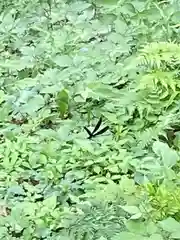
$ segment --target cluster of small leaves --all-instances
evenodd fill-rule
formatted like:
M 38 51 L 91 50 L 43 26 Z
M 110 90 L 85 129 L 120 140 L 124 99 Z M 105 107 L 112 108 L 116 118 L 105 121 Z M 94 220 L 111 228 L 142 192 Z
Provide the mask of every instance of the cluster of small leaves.
M 180 14 L 180 2 L 176 0 L 159 1 L 155 0 L 32 0 L 8 0 L 0 2 L 0 147 L 0 239 L 14 239 L 33 240 L 37 239 L 66 240 L 159 240 L 180 239 L 179 157 L 180 145 L 179 76 L 180 66 L 179 26 Z M 89 140 L 84 128 L 94 126 L 100 117 L 109 128 L 105 133 Z

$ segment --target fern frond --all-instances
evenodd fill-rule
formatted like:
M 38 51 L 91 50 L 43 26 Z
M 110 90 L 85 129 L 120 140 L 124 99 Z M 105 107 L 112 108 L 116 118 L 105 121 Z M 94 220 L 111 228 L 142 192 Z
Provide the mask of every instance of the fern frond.
M 174 110 L 171 112 L 164 112 L 164 115 L 161 115 L 156 125 L 152 127 L 147 128 L 143 131 L 142 132 L 138 132 L 136 136 L 139 143 L 139 147 L 142 148 L 146 147 L 152 143 L 152 141 L 153 141 L 159 138 L 159 135 L 162 135 L 166 137 L 166 130 L 171 128 L 171 126 L 179 123 L 180 121 L 180 113 L 175 113 Z
M 144 48 L 140 50 L 140 55 L 138 58 L 138 63 L 141 65 L 145 65 L 151 68 L 161 69 L 164 68 L 166 63 L 172 63 L 175 61 L 176 63 L 180 63 L 180 45 L 175 43 L 160 42 L 158 43 L 154 42 L 156 43 L 151 43 L 145 46 L 144 47 Z
M 149 73 L 143 76 L 140 80 L 139 88 L 141 89 L 148 88 L 152 89 L 159 85 L 160 85 L 160 87 L 164 88 L 165 91 L 169 89 L 169 88 L 173 91 L 175 92 L 178 84 L 176 79 L 175 78 L 177 71 L 169 71 L 171 72 L 165 71 L 157 70 L 150 73 Z

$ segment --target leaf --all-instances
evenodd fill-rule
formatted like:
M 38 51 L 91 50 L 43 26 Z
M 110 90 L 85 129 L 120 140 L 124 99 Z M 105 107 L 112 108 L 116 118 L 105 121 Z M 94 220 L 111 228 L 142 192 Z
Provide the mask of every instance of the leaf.
M 83 11 L 91 6 L 91 4 L 89 3 L 84 2 L 80 1 L 76 1 L 76 2 L 71 4 L 70 7 L 72 11 L 79 12 Z
M 64 117 L 65 113 L 68 111 L 69 105 L 69 96 L 66 90 L 64 89 L 58 93 L 56 98 L 56 102 L 58 106 L 58 109 L 62 117 Z
M 163 237 L 159 234 L 155 234 L 151 235 L 148 239 L 149 240 L 163 240 Z
M 95 178 L 94 182 L 101 183 L 107 183 L 108 181 L 109 180 L 105 177 L 99 177 Z
M 98 2 L 103 4 L 107 4 L 112 5 L 117 4 L 118 0 L 95 0 Z
M 115 28 L 117 33 L 124 34 L 127 30 L 128 29 L 127 24 L 123 21 L 119 19 L 117 20 L 115 20 L 114 24 L 115 22 Z
M 24 189 L 20 186 L 16 185 L 18 186 L 13 186 L 8 189 L 8 194 L 13 193 L 11 194 L 24 195 L 22 196 L 26 195 Z
M 178 222 L 173 218 L 170 217 L 160 222 L 159 223 L 163 230 L 168 232 L 170 233 L 174 233 L 178 231 L 180 232 L 180 223 Z
M 118 166 L 114 165 L 115 166 L 109 166 L 105 169 L 108 169 L 110 172 L 115 173 L 119 173 L 120 171 Z
M 142 217 L 142 213 L 138 213 L 133 215 L 130 217 L 130 219 L 135 220 L 140 219 Z
M 178 232 L 174 232 L 171 234 L 171 238 L 174 239 L 180 239 L 180 230 L 176 231 Z
M 96 84 L 89 84 L 88 87 L 96 96 L 101 97 L 106 99 L 109 98 L 114 99 L 118 99 L 120 98 L 120 94 L 119 91 L 116 90 L 109 86 L 103 84 L 99 84 L 100 83 Z
M 169 147 L 167 144 L 157 141 L 155 143 L 154 141 L 153 147 L 153 151 L 160 157 L 161 157 L 163 164 L 168 167 L 171 167 L 175 165 L 179 158 L 179 157 L 176 151 L 170 148 Z
M 145 222 L 130 220 L 126 222 L 126 226 L 129 231 L 135 234 L 144 235 L 148 234 L 147 233 L 147 229 L 146 224 Z
M 30 98 L 30 99 L 27 103 L 23 105 L 22 110 L 24 113 L 28 113 L 30 115 L 34 113 L 44 106 L 45 102 L 43 97 L 40 95 L 35 95 L 34 97 Z
M 107 240 L 107 238 L 101 236 L 101 237 L 96 240 Z
M 57 201 L 57 196 L 52 196 L 48 198 L 43 201 L 43 205 L 46 207 L 47 207 L 52 210 L 56 207 Z
M 128 232 L 122 232 L 120 233 L 115 235 L 112 239 L 113 240 L 133 240 L 142 239 L 140 235 L 138 235 Z
M 101 172 L 101 168 L 98 166 L 94 166 L 96 167 L 93 167 L 94 172 L 98 174 Z
M 144 11 L 146 6 L 146 2 L 134 1 L 132 2 L 134 3 L 132 3 L 136 10 L 140 12 Z
M 68 67 L 72 65 L 73 63 L 71 58 L 67 55 L 64 55 L 60 56 L 56 56 L 53 60 L 58 66 L 63 67 Z
M 140 213 L 140 209 L 139 211 L 138 207 L 134 206 L 120 206 L 122 209 L 130 214 L 136 214 Z
M 4 91 L 0 90 L 0 105 L 5 99 L 5 95 Z

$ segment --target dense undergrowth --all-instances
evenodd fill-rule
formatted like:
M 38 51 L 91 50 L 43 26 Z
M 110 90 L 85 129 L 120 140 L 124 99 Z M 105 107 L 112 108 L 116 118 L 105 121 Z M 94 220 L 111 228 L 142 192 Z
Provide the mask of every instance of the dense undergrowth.
M 56 0 L 8 0 L 0 2 L 0 142 L 0 239 L 14 239 L 33 240 L 37 239 L 66 240 L 155 240 L 180 239 L 180 165 L 179 161 L 180 143 L 180 53 L 179 37 L 180 17 L 180 2 L 176 0 L 159 1 L 153 0 L 95 0 L 90 1 Z M 92 128 L 98 121 L 102 116 L 103 126 L 110 126 L 107 132 L 89 139 L 84 127 Z

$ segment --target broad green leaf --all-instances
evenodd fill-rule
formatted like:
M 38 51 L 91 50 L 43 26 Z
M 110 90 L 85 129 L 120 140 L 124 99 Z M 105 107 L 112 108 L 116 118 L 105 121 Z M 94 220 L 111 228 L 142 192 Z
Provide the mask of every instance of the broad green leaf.
M 99 166 L 95 166 L 93 169 L 95 173 L 99 174 L 101 172 L 101 168 Z
M 120 206 L 122 209 L 130 214 L 136 214 L 140 213 L 140 209 L 139 211 L 138 207 L 134 206 Z
M 169 147 L 167 144 L 157 141 L 155 143 L 154 141 L 153 147 L 153 151 L 161 158 L 163 165 L 165 165 L 167 167 L 171 167 L 175 165 L 179 158 L 179 157 L 176 151 L 170 148 Z
M 78 138 L 74 140 L 75 144 L 78 144 L 76 145 L 85 151 L 87 151 L 93 153 L 94 151 L 93 145 L 92 144 L 89 140 L 85 139 L 78 139 Z
M 57 201 L 57 196 L 53 196 L 49 197 L 43 201 L 43 205 L 46 207 L 47 207 L 52 210 L 56 207 Z
M 29 114 L 30 115 L 34 113 L 44 106 L 45 102 L 44 98 L 40 95 L 36 95 L 33 97 L 28 101 L 27 102 L 27 103 L 22 106 L 22 111 Z
M 154 234 L 152 235 L 147 239 L 152 240 L 163 240 L 163 237 L 159 234 Z
M 120 95 L 119 91 L 118 91 L 107 85 L 99 84 L 100 83 L 96 84 L 89 84 L 88 87 L 96 96 L 103 98 L 119 99 L 121 95 Z
M 105 169 L 108 169 L 110 172 L 115 173 L 119 173 L 120 171 L 119 167 L 115 165 L 116 166 L 110 166 Z
M 132 4 L 135 8 L 136 10 L 140 12 L 144 11 L 146 6 L 146 2 L 144 1 L 133 1 Z
M 117 20 L 115 20 L 115 28 L 117 33 L 123 34 L 127 31 L 128 27 L 126 23 L 123 21 L 119 19 Z
M 76 2 L 71 4 L 70 7 L 72 11 L 79 12 L 83 11 L 91 6 L 91 4 L 89 3 L 84 2 L 80 1 L 76 1 Z
M 171 236 L 172 239 L 180 239 L 180 230 L 177 231 L 172 233 Z
M 135 220 L 140 219 L 142 217 L 142 213 L 138 213 L 133 215 L 130 217 L 130 219 Z
M 63 67 L 68 67 L 72 65 L 72 63 L 73 63 L 71 58 L 67 55 L 63 55 L 61 56 L 56 56 L 53 60 L 58 66 Z
M 20 186 L 16 185 L 18 186 L 13 186 L 8 189 L 8 193 L 11 194 L 9 193 L 20 195 L 26 195 L 24 189 Z
M 109 5 L 113 4 L 117 4 L 118 0 L 95 0 L 99 3 L 104 4 L 109 4 Z
M 96 240 L 107 240 L 107 238 L 101 236 L 101 237 Z
M 126 226 L 129 231 L 133 233 L 143 235 L 147 234 L 147 232 L 146 223 L 139 221 L 130 220 L 126 222 Z
M 122 232 L 120 233 L 115 235 L 112 239 L 113 240 L 133 240 L 142 239 L 143 240 L 142 236 L 138 235 L 128 232 Z
M 174 233 L 178 231 L 180 232 L 180 223 L 178 222 L 173 218 L 170 217 L 160 222 L 159 223 L 163 230 L 168 232 L 170 233 Z

